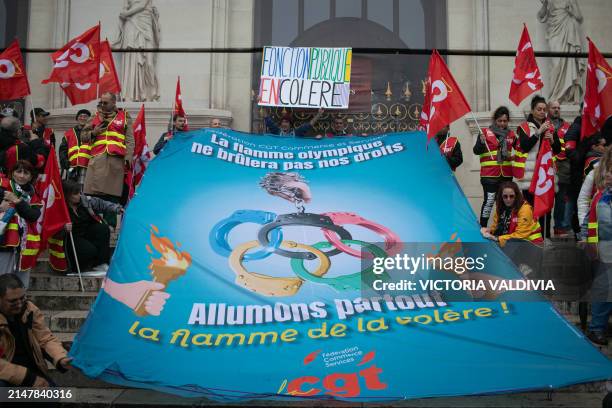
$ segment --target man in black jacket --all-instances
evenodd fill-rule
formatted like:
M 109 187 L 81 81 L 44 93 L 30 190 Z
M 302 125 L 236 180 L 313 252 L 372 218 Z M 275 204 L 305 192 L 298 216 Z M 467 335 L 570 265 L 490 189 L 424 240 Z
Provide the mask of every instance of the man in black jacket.
M 174 114 L 173 119 L 173 124 L 172 128 L 168 131 L 163 133 L 158 141 L 155 145 L 153 151 L 154 154 L 157 155 L 159 154 L 169 139 L 173 136 L 174 132 L 179 131 L 183 131 L 186 123 L 186 118 L 177 114 Z

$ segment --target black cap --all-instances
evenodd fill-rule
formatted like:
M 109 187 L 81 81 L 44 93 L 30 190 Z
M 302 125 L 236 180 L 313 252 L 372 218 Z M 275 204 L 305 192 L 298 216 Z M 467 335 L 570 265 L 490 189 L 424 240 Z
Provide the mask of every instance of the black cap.
M 89 117 L 91 117 L 91 112 L 89 110 L 85 109 L 80 109 L 76 114 L 75 119 L 78 119 L 78 115 L 79 116 L 82 114 L 84 114 L 88 116 Z
M 34 115 L 39 116 L 48 116 L 51 114 L 43 109 L 44 108 L 37 107 L 30 111 L 30 116 L 32 121 L 34 121 Z

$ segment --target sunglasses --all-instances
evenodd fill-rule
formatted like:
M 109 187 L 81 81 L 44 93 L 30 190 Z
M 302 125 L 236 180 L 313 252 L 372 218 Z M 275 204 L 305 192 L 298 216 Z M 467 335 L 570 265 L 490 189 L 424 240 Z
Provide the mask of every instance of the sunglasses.
M 504 198 L 502 199 L 506 199 L 515 198 L 515 195 L 509 195 L 505 194 L 501 196 Z

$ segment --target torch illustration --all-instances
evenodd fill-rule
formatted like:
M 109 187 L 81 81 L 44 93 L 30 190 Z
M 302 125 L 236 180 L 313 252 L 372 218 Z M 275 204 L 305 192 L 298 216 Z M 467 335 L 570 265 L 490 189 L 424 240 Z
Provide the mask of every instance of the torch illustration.
M 155 235 L 159 233 L 159 229 L 152 224 L 151 237 L 151 245 L 161 254 L 161 258 L 153 259 L 149 266 L 154 282 L 162 283 L 167 290 L 169 282 L 177 279 L 184 274 L 191 264 L 192 260 L 190 254 L 184 251 L 179 251 L 180 244 L 176 243 L 176 247 L 167 237 L 159 237 Z M 145 309 L 145 302 L 151 294 L 152 290 L 147 290 L 142 296 L 134 309 L 136 314 L 140 316 L 144 316 L 148 314 Z M 148 244 L 146 248 L 149 253 L 153 254 L 152 250 Z

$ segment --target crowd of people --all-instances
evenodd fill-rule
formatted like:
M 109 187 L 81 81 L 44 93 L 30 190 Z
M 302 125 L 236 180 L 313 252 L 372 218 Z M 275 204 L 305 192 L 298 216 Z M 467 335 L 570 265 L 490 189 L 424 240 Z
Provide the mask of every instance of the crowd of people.
M 570 122 L 562 118 L 559 101 L 547 101 L 537 94 L 531 101 L 529 115 L 514 129 L 510 129 L 510 110 L 503 105 L 494 110 L 491 124 L 480 131 L 472 150 L 479 159 L 483 199 L 479 216 L 482 236 L 499 244 L 525 276 L 541 267 L 545 239 L 550 237 L 573 239 L 588 252 L 594 262 L 595 272 L 592 288 L 592 316 L 588 338 L 599 344 L 607 344 L 607 320 L 612 308 L 612 269 L 612 212 L 611 208 L 612 184 L 612 117 L 599 132 L 581 137 L 582 105 L 579 115 Z M 554 205 L 547 214 L 534 219 L 534 195 L 530 190 L 536 167 L 536 162 L 545 140 L 551 145 L 555 173 L 554 185 L 555 193 Z M 346 132 L 346 124 L 342 116 L 333 117 L 330 133 L 319 134 L 313 129 L 324 111 L 320 110 L 310 121 L 295 128 L 291 115 L 284 115 L 277 125 L 269 115 L 265 119 L 267 132 L 284 137 L 309 138 L 317 139 L 333 137 L 352 136 Z M 451 170 L 455 171 L 463 163 L 464 157 L 458 138 L 450 134 L 450 128 L 448 124 L 435 135 L 435 139 Z
M 484 194 L 479 216 L 482 236 L 501 245 L 509 256 L 530 257 L 530 251 L 512 249 L 516 243 L 542 247 L 545 237 L 572 237 L 590 247 L 612 240 L 610 205 L 612 172 L 610 119 L 600 133 L 581 138 L 581 115 L 570 123 L 562 119 L 559 103 L 536 96 L 532 98 L 530 114 L 515 130 L 509 127 L 510 111 L 502 105 L 494 111 L 491 124 L 480 131 L 472 150 L 480 162 L 480 180 Z M 110 236 L 127 201 L 125 175 L 131 168 L 135 145 L 130 114 L 117 107 L 115 94 L 103 93 L 95 113 L 83 108 L 76 113 L 74 126 L 65 132 L 58 150 L 58 157 L 62 172 L 64 195 L 70 218 L 62 231 L 49 239 L 49 263 L 54 270 L 62 272 L 91 271 L 103 273 L 107 270 L 110 257 Z M 56 134 L 48 124 L 49 112 L 37 107 L 30 112 L 31 126 L 23 126 L 14 111 L 6 109 L 0 114 L 0 273 L 16 273 L 27 288 L 31 269 L 35 266 L 40 244 L 39 220 L 42 202 L 38 184 L 50 153 L 55 153 Z M 537 158 L 545 140 L 549 142 L 554 155 L 555 177 L 555 204 L 549 213 L 535 220 L 533 214 L 534 197 L 530 190 Z M 264 119 L 268 132 L 283 137 L 335 138 L 349 136 L 344 118 L 340 115 L 333 117 L 329 132 L 317 135 L 313 127 L 325 112 L 321 108 L 311 120 L 296 128 L 291 116 L 285 114 L 277 125 L 269 116 Z M 446 126 L 434 138 L 453 172 L 463 163 L 463 154 L 458 138 L 450 134 L 450 127 Z M 153 154 L 159 154 L 174 133 L 186 130 L 187 119 L 176 113 L 167 132 L 163 133 L 154 147 Z M 602 325 L 594 318 L 593 337 L 599 344 L 607 341 Z M 606 277 L 611 271 L 612 260 L 599 255 L 600 275 Z M 612 303 L 593 304 L 593 316 L 612 312 Z M 220 119 L 212 119 L 210 127 L 221 127 Z
M 30 125 L 22 124 L 16 111 L 6 107 L 0 114 L 0 274 L 15 272 L 28 287 L 30 272 L 35 265 L 39 250 L 41 233 L 38 225 L 42 205 L 40 185 L 49 155 L 56 152 L 62 175 L 64 195 L 70 218 L 63 231 L 48 239 L 49 264 L 54 271 L 70 273 L 83 272 L 103 273 L 107 270 L 110 257 L 110 236 L 128 200 L 129 187 L 126 182 L 126 174 L 131 171 L 135 145 L 132 119 L 127 111 L 117 107 L 116 94 L 102 93 L 94 113 L 86 109 L 77 110 L 74 126 L 65 131 L 58 149 L 55 142 L 60 142 L 52 128 L 48 124 L 50 113 L 37 106 L 30 113 Z M 186 130 L 187 118 L 176 113 L 167 132 L 162 135 L 152 151 L 158 155 L 174 133 Z M 220 119 L 214 117 L 209 124 L 214 128 L 223 127 Z

